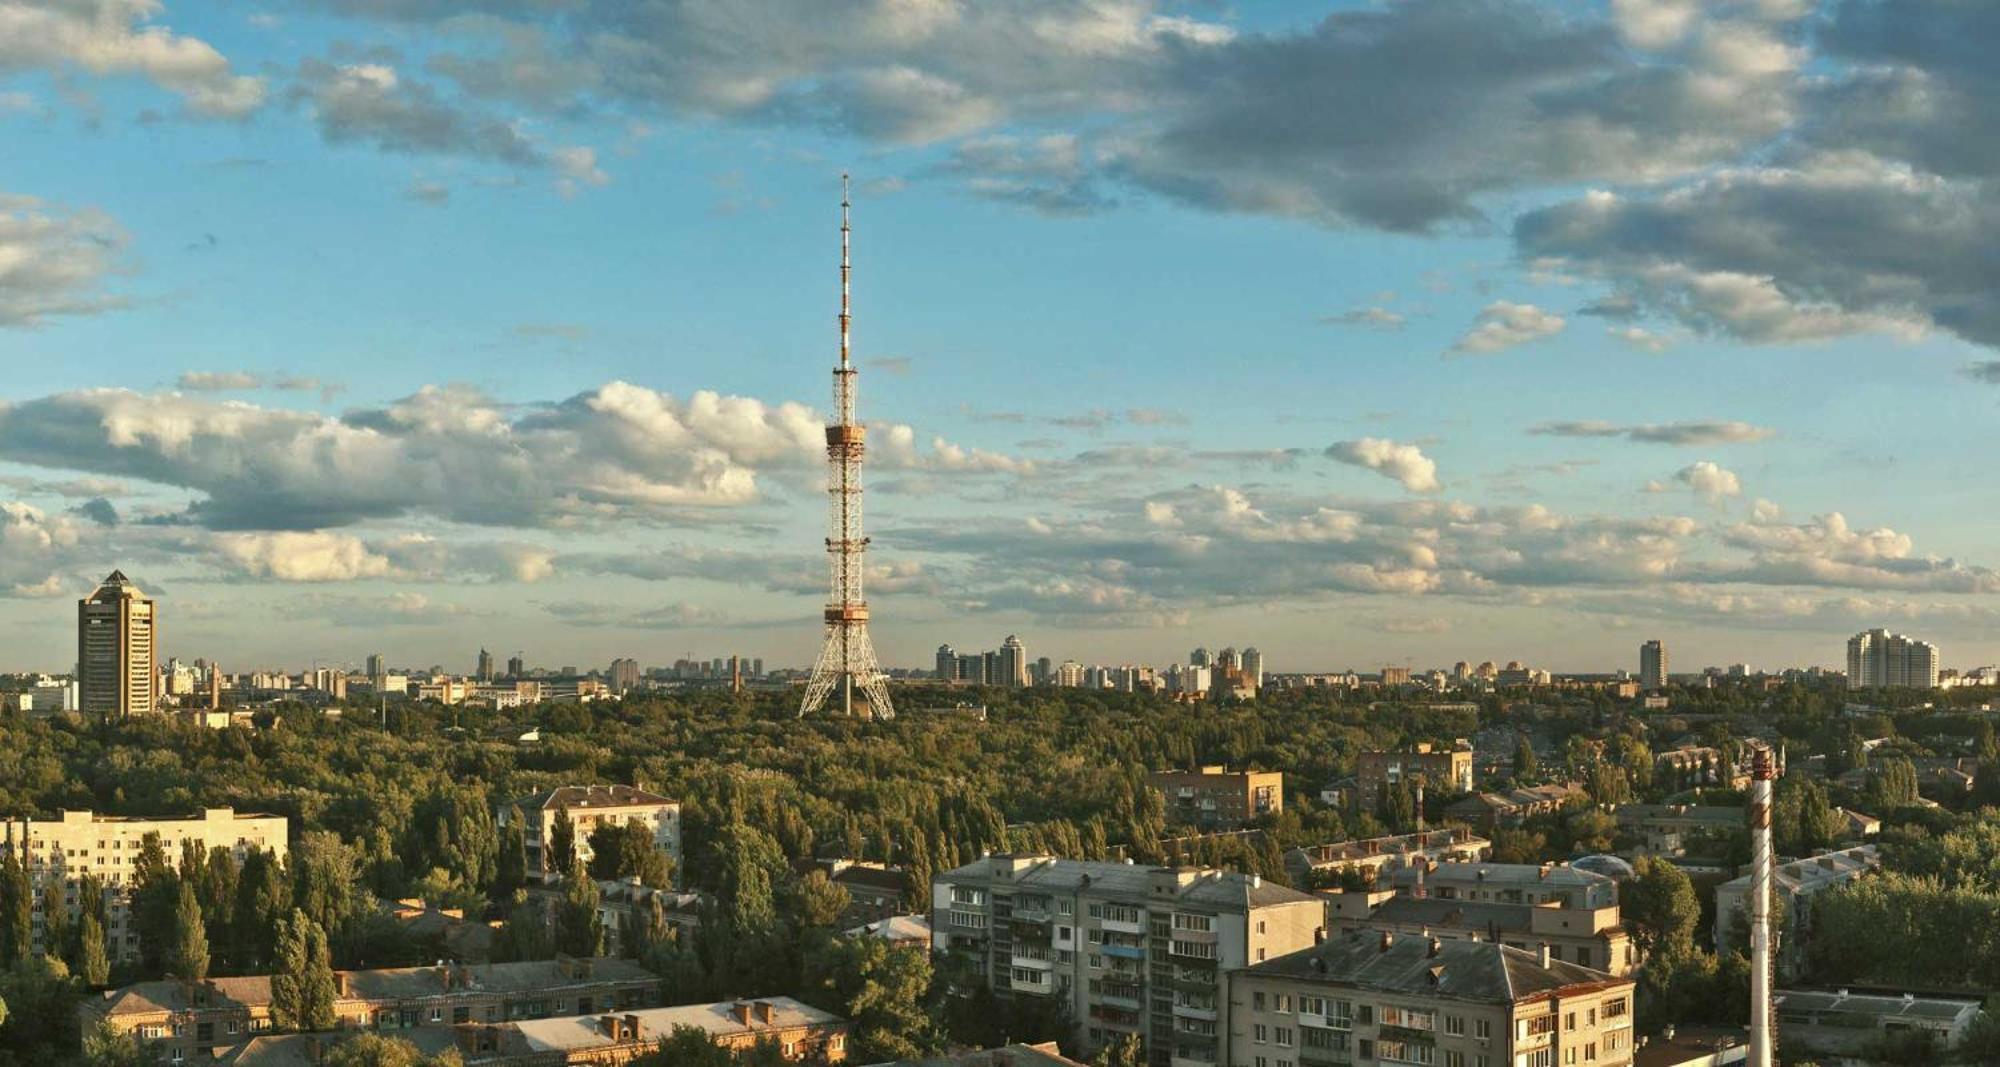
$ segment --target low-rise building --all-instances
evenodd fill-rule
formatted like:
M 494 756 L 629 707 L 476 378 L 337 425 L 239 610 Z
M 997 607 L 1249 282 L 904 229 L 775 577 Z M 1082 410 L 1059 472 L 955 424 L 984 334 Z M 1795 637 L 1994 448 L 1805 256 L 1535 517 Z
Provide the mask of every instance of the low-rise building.
M 1169 822 L 1209 829 L 1235 829 L 1265 814 L 1274 814 L 1283 811 L 1283 776 L 1281 772 L 1231 771 L 1221 765 L 1206 765 L 1197 769 L 1157 772 L 1151 775 L 1151 784 L 1163 794 Z
M 1660 1033 L 1642 1038 L 1632 1067 L 1728 1067 L 1748 1061 L 1748 1031 L 1739 1027 L 1692 1027 L 1669 1025 Z
M 1516 827 L 1529 818 L 1556 813 L 1574 805 L 1587 802 L 1589 794 L 1573 782 L 1513 788 L 1501 791 L 1475 793 L 1448 805 L 1444 810 L 1446 817 L 1465 822 L 1488 833 L 1496 829 Z
M 1036 855 L 994 855 L 938 875 L 933 884 L 933 947 L 972 960 L 999 997 L 1054 997 L 1065 1006 L 1087 1053 L 1130 1034 L 1140 1036 L 1150 1056 L 1219 1064 L 1225 1049 L 1223 973 L 1311 945 L 1324 923 L 1324 905 L 1314 897 L 1244 874 L 1192 868 L 1154 868 L 1123 863 L 1068 860 Z
M 1421 780 L 1430 790 L 1440 793 L 1460 793 L 1472 791 L 1473 785 L 1474 748 L 1468 739 L 1458 739 L 1450 749 L 1435 749 L 1430 743 L 1417 743 L 1412 751 L 1394 752 L 1371 751 L 1359 754 L 1356 773 L 1362 806 L 1371 806 L 1382 789 L 1407 783 L 1413 786 Z
M 1288 1062 L 1303 1067 L 1354 1064 L 1419 1064 L 1440 1067 L 1553 1067 L 1574 1064 L 1626 1067 L 1633 1056 L 1633 981 L 1536 953 L 1488 942 L 1352 933 L 1230 975 L 1229 1065 L 1271 1067 Z
M 1638 964 L 1638 954 L 1622 924 L 1618 905 L 1572 907 L 1560 899 L 1537 904 L 1478 901 L 1415 895 L 1407 890 L 1375 889 L 1325 893 L 1330 931 L 1342 933 L 1356 931 L 1489 941 L 1531 951 L 1547 946 L 1553 958 L 1618 975 L 1632 974 Z
M 850 937 L 873 937 L 888 941 L 892 946 L 924 949 L 927 953 L 931 947 L 933 936 L 928 915 L 899 915 L 885 918 L 845 930 L 844 935 Z
M 558 821 L 565 816 L 572 822 L 575 862 L 588 863 L 591 857 L 590 831 L 600 825 L 620 826 L 636 819 L 652 832 L 656 846 L 679 868 L 681 856 L 680 802 L 632 786 L 615 784 L 559 787 L 518 799 L 498 812 L 499 823 L 506 826 L 516 810 L 522 815 L 527 877 L 544 881 L 559 881 L 561 870 L 552 849 Z
M 1777 962 L 1780 974 L 1793 973 L 1802 958 L 1803 942 L 1800 932 L 1809 927 L 1812 898 L 1823 891 L 1857 880 L 1881 868 L 1880 847 L 1870 844 L 1825 853 L 1812 857 L 1779 864 L 1773 869 L 1772 892 L 1782 908 L 1783 925 L 1777 931 Z M 1734 926 L 1745 911 L 1752 878 L 1748 874 L 1716 886 L 1715 943 L 1718 947 L 1733 944 L 1739 936 Z
M 699 926 L 703 900 L 701 894 L 646 886 L 633 877 L 622 880 L 598 880 L 599 899 L 598 918 L 605 935 L 604 951 L 608 955 L 626 955 L 625 940 L 629 931 L 642 929 L 654 908 L 672 937 L 691 938 Z M 545 884 L 527 889 L 528 897 L 547 908 L 560 904 L 563 890 L 560 884 Z
M 337 994 L 334 1006 L 342 1027 L 390 1032 L 631 1010 L 657 1005 L 661 992 L 660 979 L 631 960 L 561 957 L 548 961 L 336 971 Z M 143 1041 L 156 1042 L 166 1059 L 204 1058 L 271 1030 L 271 976 L 218 977 L 195 983 L 171 980 L 149 981 L 107 991 L 78 1005 L 82 1033 L 89 1034 L 100 1020 Z
M 1904 994 L 1900 996 L 1853 994 L 1843 991 L 1778 990 L 1773 997 L 1781 1047 L 1824 1057 L 1858 1056 L 1877 1041 L 1898 1034 L 1929 1034 L 1938 1050 L 1945 1050 L 1963 1038 L 1982 1009 L 1979 1001 Z
M 1055 1041 L 1036 1044 L 1017 1044 L 991 1049 L 970 1050 L 917 1059 L 892 1061 L 873 1065 L 873 1067 L 1086 1067 L 1082 1063 L 1062 1055 Z
M 1426 896 L 1447 900 L 1536 905 L 1555 903 L 1573 909 L 1601 909 L 1618 905 L 1617 881 L 1606 875 L 1560 863 L 1538 864 L 1511 864 L 1461 861 L 1430 864 L 1421 874 Z M 1387 884 L 1403 893 L 1415 893 L 1419 872 L 1411 867 L 1392 871 Z
M 284 816 L 235 812 L 231 807 L 207 808 L 199 816 L 183 818 L 136 818 L 66 810 L 56 819 L 14 819 L 0 822 L 0 856 L 12 856 L 24 863 L 39 895 L 58 894 L 73 922 L 87 903 L 78 898 L 85 875 L 93 876 L 102 887 L 108 926 L 104 932 L 107 954 L 114 960 L 134 959 L 139 953 L 139 936 L 129 920 L 127 897 L 136 876 L 136 865 L 148 837 L 156 837 L 167 865 L 178 868 L 184 846 L 192 844 L 207 854 L 218 848 L 227 849 L 238 863 L 253 849 L 269 853 L 281 861 L 288 855 L 288 821 Z M 44 925 L 39 916 L 33 926 L 34 950 L 44 952 Z
M 1282 858 L 1288 877 L 1296 886 L 1331 886 L 1349 872 L 1359 872 L 1365 879 L 1380 880 L 1384 873 L 1402 869 L 1421 860 L 1431 863 L 1479 860 L 1490 854 L 1492 842 L 1461 827 L 1449 827 L 1437 830 L 1300 847 L 1287 851 Z
M 461 1027 L 457 1033 L 459 1054 L 468 1067 L 562 1067 L 569 1065 L 620 1065 L 652 1053 L 679 1028 L 692 1028 L 705 1032 L 715 1044 L 731 1050 L 747 1050 L 760 1044 L 773 1045 L 786 1060 L 839 1064 L 847 1059 L 848 1021 L 786 996 L 748 1000 L 649 1008 L 632 1011 L 529 1020 L 495 1025 Z
M 1707 805 L 1627 803 L 1616 806 L 1613 812 L 1621 833 L 1640 840 L 1642 851 L 1655 855 L 1678 857 L 1692 853 L 1714 855 L 1713 844 L 1737 832 L 1747 832 L 1747 813 L 1744 807 Z

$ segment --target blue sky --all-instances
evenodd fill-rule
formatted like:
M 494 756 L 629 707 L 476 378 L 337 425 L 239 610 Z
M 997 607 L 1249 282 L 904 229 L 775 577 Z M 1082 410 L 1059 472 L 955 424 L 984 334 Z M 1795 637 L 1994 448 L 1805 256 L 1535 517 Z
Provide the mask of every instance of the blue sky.
M 1978 3 L 1433 0 L 1311 6 L 1063 0 L 1004 5 L 907 0 L 729 5 L 532 0 L 307 0 L 281 5 L 0 0 L 0 224 L 0 669 L 67 665 L 71 600 L 118 565 L 163 597 L 169 653 L 245 666 L 356 660 L 370 651 L 463 669 L 481 644 L 552 665 L 742 652 L 802 665 L 817 640 L 822 504 L 813 445 L 833 359 L 838 174 L 854 173 L 861 410 L 878 425 L 869 504 L 878 646 L 898 665 L 1020 633 L 1036 656 L 1163 663 L 1195 645 L 1258 644 L 1274 670 L 1520 659 L 1562 670 L 1628 666 L 1644 637 L 1665 637 L 1680 665 L 1834 663 L 1846 633 L 1883 624 L 1938 640 L 1953 666 L 2000 660 L 1989 529 L 2000 313 L 1991 82 L 1980 65 L 2000 26 Z

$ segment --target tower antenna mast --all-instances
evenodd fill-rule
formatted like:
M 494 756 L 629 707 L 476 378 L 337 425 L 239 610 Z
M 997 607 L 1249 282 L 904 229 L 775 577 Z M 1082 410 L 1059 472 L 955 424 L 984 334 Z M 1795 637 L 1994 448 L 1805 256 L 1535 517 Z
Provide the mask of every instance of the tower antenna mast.
M 842 714 L 853 716 L 855 689 L 860 689 L 870 716 L 880 720 L 894 717 L 883 672 L 879 668 L 868 632 L 869 611 L 863 585 L 865 551 L 869 542 L 863 528 L 861 475 L 865 448 L 865 427 L 855 422 L 857 370 L 851 359 L 850 246 L 850 203 L 848 175 L 842 174 L 839 340 L 838 364 L 834 370 L 835 422 L 825 427 L 828 464 L 829 530 L 826 544 L 831 568 L 830 595 L 824 612 L 825 642 L 814 667 L 799 711 L 801 717 L 819 708 L 837 688 Z

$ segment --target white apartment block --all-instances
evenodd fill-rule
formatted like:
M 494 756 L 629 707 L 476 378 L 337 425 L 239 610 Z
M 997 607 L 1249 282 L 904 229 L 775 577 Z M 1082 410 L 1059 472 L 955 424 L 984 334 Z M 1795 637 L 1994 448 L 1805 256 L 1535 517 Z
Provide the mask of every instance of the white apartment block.
M 128 922 L 127 900 L 138 858 L 147 835 L 157 835 L 168 865 L 178 867 L 184 843 L 195 842 L 205 852 L 226 847 L 239 863 L 251 849 L 273 853 L 282 862 L 288 855 L 288 821 L 284 816 L 235 812 L 231 807 L 205 809 L 198 818 L 132 818 L 66 810 L 56 819 L 14 819 L 0 822 L 0 854 L 24 858 L 31 880 L 38 892 L 61 887 L 65 906 L 73 918 L 81 915 L 80 882 L 89 873 L 104 885 L 108 926 L 105 932 L 107 954 L 115 960 L 137 956 L 139 938 Z M 44 917 L 34 916 L 34 934 L 36 950 L 43 950 Z

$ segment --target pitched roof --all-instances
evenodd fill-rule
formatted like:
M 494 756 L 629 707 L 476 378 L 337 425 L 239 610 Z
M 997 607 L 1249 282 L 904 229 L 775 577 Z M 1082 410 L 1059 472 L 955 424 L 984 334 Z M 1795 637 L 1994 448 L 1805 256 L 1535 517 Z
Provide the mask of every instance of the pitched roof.
M 1184 884 L 1169 882 L 1175 889 L 1172 900 L 1233 907 L 1259 907 L 1303 901 L 1318 902 L 1316 897 L 1256 877 L 1235 872 L 1189 868 L 1152 867 L 1118 862 L 1060 859 L 1044 856 L 995 854 L 939 875 L 940 880 L 1002 881 L 1025 889 L 1073 892 L 1088 885 L 1093 891 L 1152 898 L 1156 876 L 1190 879 Z M 996 873 L 1001 864 L 1026 863 L 1010 877 Z
M 713 1037 L 751 1033 L 768 1033 L 810 1026 L 842 1024 L 846 1020 L 788 997 L 770 997 L 747 1001 L 732 1001 L 642 1009 L 618 1013 L 617 1018 L 638 1020 L 640 1042 L 655 1043 L 671 1035 L 676 1028 L 687 1025 L 703 1030 Z M 508 1025 L 527 1052 L 569 1051 L 602 1047 L 622 1043 L 606 1031 L 600 1015 L 522 1020 Z M 748 1023 L 739 1020 L 734 1011 L 738 1004 L 770 1005 L 770 1020 L 759 1019 L 753 1012 Z
M 200 1004 L 212 1010 L 237 1006 L 246 1008 L 267 1006 L 271 998 L 269 976 L 214 977 L 194 987 L 178 980 L 153 980 L 104 991 L 97 1002 L 86 1002 L 93 1011 L 108 1017 L 158 1014 L 185 1011 L 194 1006 L 188 995 L 192 987 L 201 991 Z
M 1559 959 L 1543 966 L 1538 955 L 1496 943 L 1387 935 L 1386 947 L 1382 935 L 1354 933 L 1248 968 L 1248 975 L 1297 979 L 1341 987 L 1487 1003 L 1511 1003 L 1552 993 L 1577 994 L 1594 987 L 1607 989 L 1632 982 Z
M 658 981 L 658 977 L 633 961 L 612 957 L 600 957 L 588 960 L 557 960 L 344 971 L 336 972 L 345 985 L 340 1000 L 390 1000 L 439 996 L 463 990 L 510 993 L 602 983 Z M 156 980 L 105 991 L 100 1001 L 90 1003 L 93 1010 L 107 1016 L 131 1016 L 190 1010 L 189 985 L 177 980 Z M 206 996 L 197 1005 L 211 1010 L 238 1006 L 248 1009 L 268 1006 L 271 999 L 270 976 L 215 977 L 195 987 Z M 586 964 L 590 977 L 576 977 L 578 964 Z

